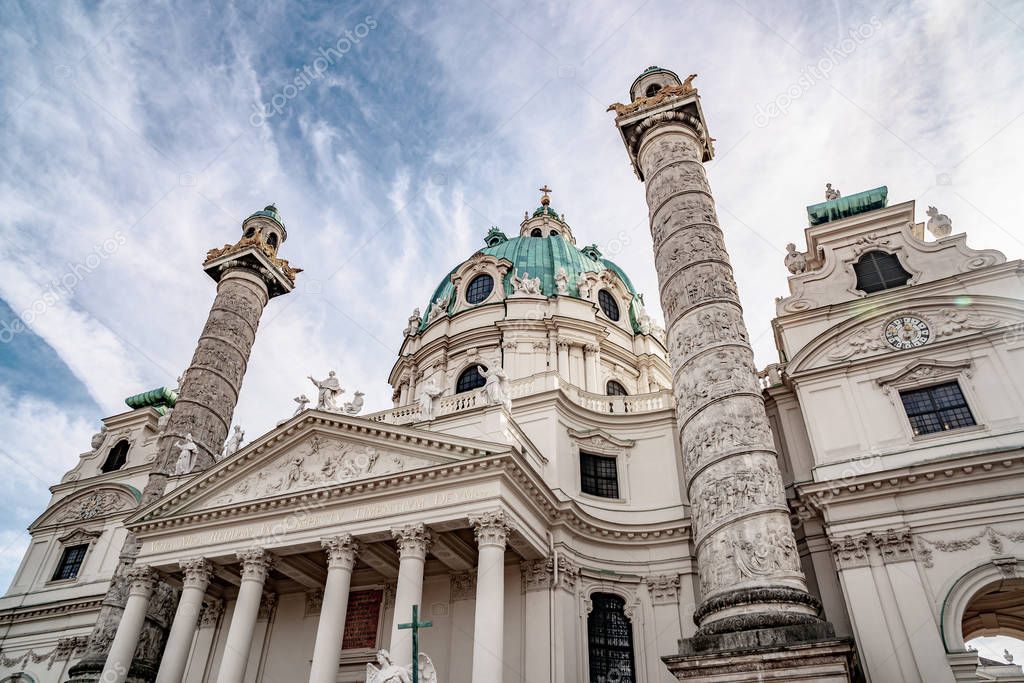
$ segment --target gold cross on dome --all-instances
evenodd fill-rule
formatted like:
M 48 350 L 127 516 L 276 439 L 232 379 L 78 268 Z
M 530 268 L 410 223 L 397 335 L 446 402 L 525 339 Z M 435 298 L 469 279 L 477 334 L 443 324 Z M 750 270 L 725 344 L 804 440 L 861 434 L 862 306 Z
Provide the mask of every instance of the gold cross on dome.
M 549 194 L 553 190 L 546 185 L 546 182 L 543 187 L 538 189 L 543 193 L 541 200 L 541 205 L 547 206 L 550 202 Z

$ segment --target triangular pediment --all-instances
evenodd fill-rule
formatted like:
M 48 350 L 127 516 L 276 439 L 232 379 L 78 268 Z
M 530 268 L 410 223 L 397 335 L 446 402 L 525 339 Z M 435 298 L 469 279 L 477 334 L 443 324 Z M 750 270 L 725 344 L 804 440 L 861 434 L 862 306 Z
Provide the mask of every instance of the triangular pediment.
M 509 451 L 508 445 L 492 443 L 381 423 L 319 411 L 308 411 L 281 425 L 183 486 L 169 493 L 127 522 L 132 522 L 251 504 L 255 501 L 278 499 L 429 467 Z

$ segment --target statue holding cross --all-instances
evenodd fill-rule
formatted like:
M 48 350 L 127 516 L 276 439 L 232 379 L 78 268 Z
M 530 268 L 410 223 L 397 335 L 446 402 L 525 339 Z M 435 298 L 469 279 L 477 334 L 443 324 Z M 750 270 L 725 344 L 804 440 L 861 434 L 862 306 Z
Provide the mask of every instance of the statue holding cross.
M 390 653 L 383 649 L 378 651 L 377 658 L 380 668 L 368 663 L 366 674 L 366 683 L 437 683 L 437 673 L 429 657 L 424 653 L 419 652 L 418 632 L 420 628 L 427 628 L 433 626 L 431 621 L 419 621 L 419 606 L 415 604 L 412 608 L 412 622 L 397 625 L 399 629 L 412 629 L 412 659 L 418 664 L 414 668 L 413 664 L 403 665 L 393 662 Z

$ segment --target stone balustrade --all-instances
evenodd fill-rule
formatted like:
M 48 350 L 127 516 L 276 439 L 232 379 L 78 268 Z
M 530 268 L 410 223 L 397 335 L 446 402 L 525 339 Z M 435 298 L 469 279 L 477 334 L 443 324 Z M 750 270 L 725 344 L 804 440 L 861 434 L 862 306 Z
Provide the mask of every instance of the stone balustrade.
M 511 382 L 510 391 L 512 400 L 548 391 L 560 390 L 573 403 L 593 412 L 605 414 L 636 414 L 653 412 L 674 408 L 674 399 L 671 391 L 667 389 L 650 393 L 621 396 L 612 396 L 588 392 L 563 379 L 555 372 L 545 372 Z M 486 405 L 481 389 L 440 398 L 435 417 L 450 415 Z M 390 424 L 406 424 L 419 421 L 421 412 L 418 404 L 410 404 L 366 415 L 364 419 Z

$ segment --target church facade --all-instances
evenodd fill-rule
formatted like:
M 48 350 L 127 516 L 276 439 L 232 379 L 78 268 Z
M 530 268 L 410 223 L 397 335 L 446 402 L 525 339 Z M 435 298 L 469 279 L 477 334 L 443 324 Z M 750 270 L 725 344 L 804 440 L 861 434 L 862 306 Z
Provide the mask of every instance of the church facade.
M 362 415 L 360 402 L 338 404 L 339 378 L 311 379 L 316 397 L 248 444 L 228 435 L 263 307 L 290 293 L 299 270 L 278 256 L 288 231 L 273 205 L 243 220 L 240 241 L 209 252 L 204 265 L 218 291 L 190 366 L 175 389 L 160 388 L 126 398 L 127 411 L 109 417 L 29 530 L 33 540 L 0 607 L 0 682 L 312 683 L 407 680 L 416 647 L 431 662 L 417 671 L 418 679 L 464 683 L 716 681 L 1024 681 L 1020 666 L 981 658 L 966 645 L 976 635 L 1024 636 L 1024 331 L 1024 265 L 993 250 L 973 249 L 934 208 L 921 224 L 913 201 L 890 205 L 886 187 L 844 196 L 829 186 L 827 201 L 807 207 L 806 250 L 788 247 L 789 294 L 778 298 L 773 326 L 780 362 L 756 370 L 703 163 L 715 154 L 693 80 L 653 66 L 632 83 L 629 103 L 612 105 L 628 156 L 646 189 L 666 328 L 656 325 L 626 273 L 593 245 L 581 247 L 544 187 L 540 205 L 511 236 L 494 227 L 482 237 L 482 248 L 450 271 L 411 317 L 390 376 L 394 407 Z

